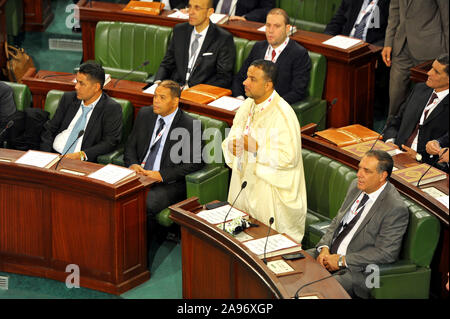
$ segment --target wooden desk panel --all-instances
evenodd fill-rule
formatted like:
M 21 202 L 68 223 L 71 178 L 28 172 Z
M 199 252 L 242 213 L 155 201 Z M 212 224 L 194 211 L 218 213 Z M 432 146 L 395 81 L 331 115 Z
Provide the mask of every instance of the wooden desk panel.
M 24 27 L 25 31 L 34 31 L 43 32 L 53 20 L 54 16 L 53 12 L 51 10 L 51 0 L 23 0 L 24 20 Z
M 246 247 L 231 236 L 215 226 L 208 223 L 195 215 L 201 208 L 196 198 L 191 198 L 171 206 L 171 219 L 181 226 L 182 238 L 183 292 L 183 298 L 257 298 L 261 299 L 280 298 L 293 298 L 298 288 L 305 284 L 315 280 L 329 276 L 328 272 L 310 256 L 304 251 L 306 258 L 292 262 L 294 269 L 300 271 L 300 273 L 278 277 L 270 271 L 264 263 Z M 324 298 L 335 298 L 346 299 L 350 297 L 340 284 L 332 277 L 319 283 L 306 287 L 301 291 L 300 296 L 318 292 Z M 266 237 L 268 231 L 268 227 L 255 219 L 251 218 L 251 222 L 259 225 L 259 227 L 252 227 L 244 231 L 256 239 Z M 277 234 L 272 229 L 270 235 Z
M 351 124 L 358 123 L 373 128 L 373 108 L 375 69 L 375 63 L 381 48 L 370 45 L 366 43 L 344 51 L 321 43 L 332 36 L 300 30 L 290 37 L 307 49 L 324 55 L 327 60 L 327 73 L 323 96 L 329 103 L 336 97 L 338 101 L 328 113 L 327 122 L 327 127 L 339 127 Z M 125 5 L 99 2 L 95 1 L 91 2 L 92 6 L 88 5 L 86 0 L 81 0 L 78 4 L 80 8 L 80 21 L 82 29 L 83 49 L 83 61 L 95 59 L 95 26 L 100 21 L 117 21 L 160 25 L 172 27 L 177 24 L 187 21 L 167 17 L 169 11 L 163 11 L 160 16 L 155 16 L 121 11 Z M 256 30 L 264 24 L 250 21 L 230 21 L 220 26 L 235 36 L 252 40 L 265 40 L 265 34 Z
M 150 276 L 147 266 L 146 233 L 146 189 L 154 180 L 136 177 L 124 183 L 111 185 L 84 177 L 75 176 L 50 169 L 43 169 L 12 163 L 0 162 L 0 250 L 0 271 L 50 278 L 65 282 L 68 275 L 65 268 L 72 263 L 80 267 L 80 286 L 115 294 L 120 294 L 148 280 Z M 99 169 L 101 165 L 67 159 L 63 159 L 58 167 L 89 173 Z M 25 152 L 0 149 L 0 157 L 15 160 Z

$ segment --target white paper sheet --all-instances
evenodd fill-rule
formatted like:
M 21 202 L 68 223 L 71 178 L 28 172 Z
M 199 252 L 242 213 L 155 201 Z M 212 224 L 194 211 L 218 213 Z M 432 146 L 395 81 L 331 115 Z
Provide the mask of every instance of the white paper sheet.
M 59 154 L 43 152 L 30 150 L 14 162 L 18 164 L 23 164 L 37 167 L 44 168 L 57 158 L 59 157 Z
M 208 210 L 204 210 L 197 214 L 197 216 L 207 221 L 212 224 L 216 224 L 223 223 L 225 217 L 230 209 L 231 205 L 226 205 L 214 209 Z M 239 217 L 243 217 L 247 215 L 243 212 L 233 207 L 227 217 L 227 221 L 229 221 Z
M 228 96 L 224 96 L 220 98 L 208 104 L 208 105 L 223 109 L 230 111 L 232 111 L 236 110 L 241 106 L 244 101 L 243 100 Z
M 114 184 L 127 177 L 131 175 L 136 174 L 133 170 L 119 166 L 111 164 L 109 164 L 93 173 L 92 173 L 87 177 L 103 181 L 110 184 Z
M 363 43 L 363 41 L 359 39 L 356 39 L 344 36 L 336 35 L 338 36 L 333 37 L 328 40 L 323 42 L 323 44 L 324 44 L 336 47 L 343 49 L 347 49 L 361 43 Z
M 296 246 L 299 245 L 282 234 L 277 234 L 268 237 L 266 253 L 267 253 Z M 262 238 L 245 242 L 244 245 L 248 247 L 252 252 L 258 255 L 264 254 L 264 249 L 266 242 L 266 237 Z

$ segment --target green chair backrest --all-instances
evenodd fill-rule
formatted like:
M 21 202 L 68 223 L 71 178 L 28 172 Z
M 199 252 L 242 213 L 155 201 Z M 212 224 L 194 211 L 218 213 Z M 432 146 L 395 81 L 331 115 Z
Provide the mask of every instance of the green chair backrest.
M 311 65 L 312 65 L 310 73 L 310 81 L 308 87 L 308 95 L 314 97 L 321 99 L 322 97 L 326 74 L 326 64 L 327 64 L 325 56 L 314 52 L 308 51 L 309 56 L 311 60 Z
M 144 24 L 117 22 L 100 21 L 96 26 L 95 43 L 95 60 L 106 67 L 131 70 L 139 67 L 143 62 L 148 60 L 149 64 L 142 68 L 137 71 L 144 71 L 150 74 L 155 74 L 167 50 L 172 34 L 172 28 L 161 26 Z
M 4 83 L 10 86 L 13 90 L 13 96 L 17 111 L 22 111 L 26 108 L 30 107 L 31 105 L 31 101 L 32 97 L 31 92 L 28 87 L 27 85 L 13 82 L 9 82 L 5 81 Z
M 122 109 L 123 125 L 122 132 L 122 136 L 121 143 L 125 142 L 128 136 L 131 131 L 133 119 L 133 106 L 131 102 L 127 100 L 116 98 L 112 98 L 121 105 Z M 49 119 L 52 119 L 55 113 L 57 108 L 58 108 L 59 102 L 65 92 L 58 90 L 50 90 L 47 94 L 45 102 L 44 110 L 50 113 Z
M 342 1 L 343 0 L 301 0 L 303 1 L 295 0 L 277 0 L 277 7 L 284 9 L 288 14 L 292 24 L 294 24 L 298 27 L 303 30 L 322 33 L 325 29 L 326 26 L 334 15 Z
M 234 42 L 236 50 L 236 56 L 234 68 L 233 72 L 236 74 L 238 73 L 242 65 L 245 60 L 244 55 L 245 48 L 249 40 L 244 38 L 234 37 Z
M 346 195 L 349 186 L 356 177 L 356 171 L 342 164 L 327 157 L 303 148 L 302 153 L 306 185 L 307 189 L 307 199 L 308 209 L 330 219 L 335 217 Z
M 205 116 L 194 113 L 187 113 L 196 120 L 200 120 L 202 124 L 203 140 L 204 144 L 203 151 L 203 158 L 207 165 L 208 166 L 216 166 L 223 167 L 224 163 L 221 145 L 226 136 L 224 135 L 227 133 L 228 123 Z

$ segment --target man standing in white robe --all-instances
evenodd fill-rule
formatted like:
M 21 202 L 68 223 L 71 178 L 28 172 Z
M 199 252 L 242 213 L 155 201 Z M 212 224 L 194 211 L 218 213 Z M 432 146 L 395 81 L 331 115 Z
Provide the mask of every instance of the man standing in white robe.
M 276 66 L 272 61 L 256 60 L 250 66 L 247 73 L 247 78 L 244 82 L 245 92 L 248 97 L 236 113 L 229 135 L 223 142 L 222 147 L 226 163 L 232 168 L 232 175 L 228 199 L 230 203 L 234 201 L 240 190 L 243 182 L 247 180 L 247 185 L 236 201 L 235 206 L 244 211 L 261 222 L 268 224 L 271 217 L 275 218 L 273 228 L 281 233 L 285 233 L 300 243 L 304 234 L 307 202 L 302 157 L 300 128 L 296 114 L 288 103 L 282 99 L 274 89 L 274 81 L 276 77 Z

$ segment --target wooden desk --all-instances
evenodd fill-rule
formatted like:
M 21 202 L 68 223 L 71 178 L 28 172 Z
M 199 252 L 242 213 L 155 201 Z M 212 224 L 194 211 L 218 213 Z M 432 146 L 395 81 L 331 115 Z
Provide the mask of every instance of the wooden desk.
M 326 40 L 332 37 L 328 35 L 300 30 L 290 37 L 299 43 L 307 49 L 324 55 L 327 60 L 327 73 L 324 88 L 323 98 L 330 102 L 337 97 L 337 102 L 328 113 L 327 122 L 327 127 L 339 127 L 351 124 L 358 123 L 369 127 L 373 127 L 373 111 L 375 68 L 376 58 L 382 48 L 372 46 L 366 43 L 347 50 L 343 50 L 322 44 Z M 170 13 L 166 10 L 159 16 L 155 16 L 121 11 L 125 5 L 91 1 L 92 6 L 87 5 L 87 0 L 80 0 L 78 4 L 80 11 L 80 21 L 82 30 L 83 50 L 83 61 L 95 59 L 95 32 L 96 24 L 100 21 L 117 21 L 160 25 L 172 27 L 177 24 L 187 21 L 166 17 Z M 220 25 L 235 36 L 253 40 L 265 40 L 265 34 L 256 30 L 264 24 L 255 22 L 231 21 Z
M 432 186 L 449 195 L 449 178 L 447 174 L 447 179 L 436 182 L 423 185 L 419 188 L 394 176 L 390 177 L 390 182 L 395 186 L 400 193 L 414 202 L 422 206 L 439 219 L 441 226 L 441 234 L 431 266 L 432 270 L 432 277 L 431 289 L 435 295 L 442 295 L 449 294 L 444 291 L 442 283 L 444 278 L 446 284 L 447 273 L 449 270 L 449 245 L 450 241 L 449 230 L 449 210 L 441 203 L 420 189 Z M 357 170 L 360 159 L 354 155 L 327 142 L 311 136 L 312 130 L 308 130 L 308 134 L 302 134 L 302 147 L 331 158 L 344 164 L 345 165 Z M 412 159 L 408 159 L 404 154 L 400 154 L 393 157 L 395 167 L 402 168 L 414 162 Z M 305 128 L 302 132 L 307 132 Z
M 431 60 L 418 65 L 410 69 L 410 77 L 411 81 L 416 82 L 426 82 L 428 78 L 427 72 L 431 69 L 434 60 Z
M 33 96 L 33 106 L 39 108 L 43 109 L 45 105 L 45 101 L 48 91 L 53 89 L 65 91 L 74 91 L 75 84 L 73 81 L 75 78 L 75 74 L 69 73 L 48 71 L 42 70 L 37 73 L 35 68 L 30 68 L 21 80 L 28 86 Z M 104 86 L 104 90 L 109 96 L 128 100 L 133 104 L 135 117 L 141 107 L 152 105 L 153 101 L 153 94 L 142 93 L 142 88 L 147 84 L 145 83 L 123 80 L 119 81 L 116 87 L 114 87 L 116 79 L 112 79 L 111 82 Z M 223 121 L 231 126 L 235 115 L 235 111 L 229 111 L 222 109 L 181 99 L 180 104 L 183 110 L 203 115 Z
M 24 27 L 25 31 L 34 31 L 43 32 L 53 20 L 54 16 L 53 12 L 51 10 L 51 0 L 23 0 L 24 22 Z
M 300 273 L 278 277 L 254 254 L 246 247 L 229 234 L 203 220 L 195 215 L 202 209 L 196 198 L 191 198 L 171 206 L 171 219 L 181 226 L 183 281 L 183 298 L 221 298 L 225 299 L 246 298 L 258 298 L 262 299 L 281 298 L 293 298 L 298 288 L 305 284 L 315 280 L 329 276 L 329 272 L 304 251 L 306 258 L 298 260 L 292 262 L 291 266 Z M 300 296 L 318 293 L 324 298 L 336 298 L 345 299 L 350 297 L 340 284 L 334 278 L 330 278 L 301 289 Z M 244 231 L 256 239 L 266 237 L 269 228 L 255 219 L 249 219 L 260 227 L 252 227 Z M 277 231 L 271 230 L 271 236 Z M 282 257 L 272 257 L 278 259 Z
M 89 173 L 101 168 L 99 164 L 63 159 L 60 164 L 57 171 L 0 161 L 0 271 L 49 278 L 65 282 L 68 275 L 66 267 L 71 264 L 79 265 L 81 286 L 114 294 L 120 294 L 143 283 L 151 277 L 147 265 L 146 232 L 146 189 L 154 180 L 135 177 L 123 183 L 112 185 L 85 177 L 81 177 L 58 171 L 63 168 Z M 4 149 L 0 149 L 0 158 L 15 160 L 25 152 Z

